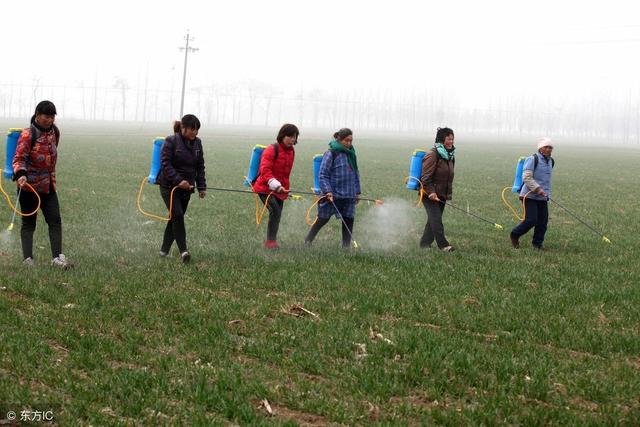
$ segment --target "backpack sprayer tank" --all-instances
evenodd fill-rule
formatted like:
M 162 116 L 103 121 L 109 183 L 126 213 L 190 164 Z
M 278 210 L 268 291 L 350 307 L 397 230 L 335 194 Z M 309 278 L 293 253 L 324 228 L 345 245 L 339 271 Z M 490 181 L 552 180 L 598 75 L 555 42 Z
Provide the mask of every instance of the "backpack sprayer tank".
M 319 172 L 323 157 L 323 154 L 316 154 L 313 158 L 313 169 L 314 185 L 313 192 L 316 194 L 320 194 L 321 192 L 319 180 Z
M 11 179 L 13 176 L 13 169 L 12 164 L 13 160 L 17 147 L 18 140 L 20 135 L 22 131 L 22 128 L 10 128 L 7 134 L 6 155 L 5 167 L 3 171 L 3 177 L 6 179 Z
M 523 169 L 526 157 L 519 157 L 517 164 L 515 174 L 513 185 L 511 191 L 515 193 L 519 193 L 522 187 L 523 183 Z
M 154 146 L 153 147 L 152 157 L 149 176 L 148 177 L 148 183 L 152 184 L 156 184 L 158 176 L 160 171 L 161 165 L 161 149 L 165 139 L 164 137 L 156 137 L 153 142 Z
M 261 157 L 264 151 L 267 147 L 263 145 L 258 144 L 254 146 L 250 160 L 250 163 L 246 178 L 243 183 L 247 187 L 251 185 L 257 178 L 259 173 L 259 169 L 261 161 Z
M 423 159 L 426 154 L 426 151 L 421 149 L 416 149 L 413 153 L 411 159 L 409 174 L 409 178 L 407 180 L 406 188 L 410 190 L 420 190 L 420 181 L 422 173 L 422 163 Z

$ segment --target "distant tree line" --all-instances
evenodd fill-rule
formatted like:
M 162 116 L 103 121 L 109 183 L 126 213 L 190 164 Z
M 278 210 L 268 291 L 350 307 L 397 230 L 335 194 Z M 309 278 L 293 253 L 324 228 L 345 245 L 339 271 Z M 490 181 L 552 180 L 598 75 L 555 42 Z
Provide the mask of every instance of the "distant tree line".
M 363 130 L 422 134 L 432 132 L 435 126 L 447 125 L 468 134 L 528 137 L 542 134 L 580 139 L 601 139 L 626 143 L 640 144 L 640 92 L 631 90 L 624 96 L 612 93 L 594 93 L 579 100 L 541 99 L 532 95 L 516 95 L 499 97 L 471 107 L 461 101 L 461 94 L 444 89 L 427 89 L 411 91 L 396 91 L 389 89 L 356 89 L 344 91 L 297 88 L 285 90 L 264 82 L 250 80 L 227 84 L 213 84 L 189 88 L 186 95 L 185 110 L 197 114 L 205 125 L 228 125 L 277 127 L 287 120 L 308 128 L 338 128 L 344 126 Z M 7 118 L 30 116 L 36 103 L 43 98 L 55 101 L 61 117 L 84 120 L 151 122 L 167 122 L 177 118 L 180 97 L 179 88 L 152 87 L 147 80 L 134 85 L 118 75 L 107 84 L 96 79 L 91 82 L 80 81 L 72 85 L 55 85 L 36 77 L 29 83 L 0 82 L 0 116 Z

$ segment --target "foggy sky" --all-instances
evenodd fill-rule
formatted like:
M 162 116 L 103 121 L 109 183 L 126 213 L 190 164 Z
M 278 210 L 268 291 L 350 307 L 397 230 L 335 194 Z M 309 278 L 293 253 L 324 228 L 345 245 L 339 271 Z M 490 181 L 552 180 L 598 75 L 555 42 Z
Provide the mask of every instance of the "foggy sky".
M 58 84 L 91 83 L 95 78 L 112 79 L 119 75 L 135 85 L 148 75 L 152 86 L 168 88 L 181 83 L 183 55 L 178 50 L 188 29 L 195 38 L 193 45 L 201 50 L 190 56 L 188 86 L 219 84 L 251 79 L 283 87 L 326 88 L 388 88 L 407 91 L 435 87 L 451 89 L 468 105 L 481 104 L 491 97 L 524 94 L 546 98 L 578 99 L 599 92 L 618 92 L 621 98 L 639 89 L 640 22 L 631 1 L 481 1 L 391 1 L 383 2 L 338 0 L 308 1 L 121 1 L 98 2 L 78 1 L 10 1 L 4 2 L 0 36 L 5 56 L 0 72 L 0 84 L 28 83 L 36 79 Z

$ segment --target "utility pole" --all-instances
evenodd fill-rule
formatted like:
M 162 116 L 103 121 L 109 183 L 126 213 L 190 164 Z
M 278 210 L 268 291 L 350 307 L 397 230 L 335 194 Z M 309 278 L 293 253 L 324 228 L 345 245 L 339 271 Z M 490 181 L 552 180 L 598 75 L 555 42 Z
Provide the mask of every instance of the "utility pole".
M 179 47 L 180 51 L 185 51 L 184 62 L 183 76 L 181 97 L 180 114 L 181 119 L 183 115 L 185 90 L 187 67 L 188 52 L 195 52 L 199 50 L 198 48 L 194 48 L 189 46 L 189 42 L 193 40 L 189 35 L 189 30 L 187 30 L 187 34 L 185 37 L 186 42 L 185 47 Z

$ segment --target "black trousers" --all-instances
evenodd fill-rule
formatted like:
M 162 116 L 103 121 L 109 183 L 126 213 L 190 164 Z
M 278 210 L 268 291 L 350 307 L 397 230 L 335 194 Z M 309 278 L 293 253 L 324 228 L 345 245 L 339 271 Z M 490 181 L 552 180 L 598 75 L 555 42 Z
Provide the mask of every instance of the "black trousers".
M 267 230 L 267 240 L 276 240 L 284 204 L 284 201 L 279 199 L 272 195 L 269 199 L 267 206 L 267 208 L 269 211 L 269 218 Z M 260 194 L 259 196 L 264 204 L 268 196 L 267 194 Z
M 48 225 L 49 236 L 52 258 L 58 257 L 62 252 L 62 228 L 59 204 L 56 192 L 51 192 L 47 194 L 43 193 L 38 193 L 41 200 L 40 208 Z M 22 249 L 24 258 L 33 258 L 33 235 L 35 231 L 37 222 L 37 213 L 27 217 L 22 217 L 21 236 Z M 37 206 L 37 196 L 31 191 L 24 190 L 20 192 L 19 200 L 22 213 L 29 213 L 35 210 Z
M 450 245 L 445 237 L 444 232 L 444 226 L 442 220 L 443 213 L 445 208 L 445 203 L 424 199 L 423 204 L 426 210 L 428 219 L 422 236 L 420 242 L 420 247 L 430 247 L 434 240 L 435 240 L 439 248 L 442 249 Z
M 525 201 L 525 207 L 526 211 L 524 220 L 511 231 L 511 236 L 518 238 L 527 233 L 532 228 L 534 228 L 534 232 L 532 242 L 533 246 L 541 247 L 543 244 L 548 224 L 548 202 L 544 200 L 536 200 L 528 198 Z
M 344 222 L 342 222 L 342 246 L 346 248 L 350 247 L 351 243 L 351 237 L 353 233 L 354 223 L 354 218 L 343 217 Z M 310 244 L 315 238 L 321 228 L 329 222 L 330 218 L 324 218 L 318 217 L 315 223 L 314 223 L 305 239 L 305 243 Z
M 187 250 L 186 237 L 186 233 L 184 221 L 184 216 L 188 206 L 191 194 L 189 191 L 178 188 L 175 190 L 173 200 L 173 208 L 171 214 L 171 220 L 167 222 L 161 247 L 161 251 L 168 253 L 175 239 L 175 241 L 181 254 Z M 160 187 L 160 192 L 164 202 L 168 210 L 170 205 L 170 200 L 171 188 Z

